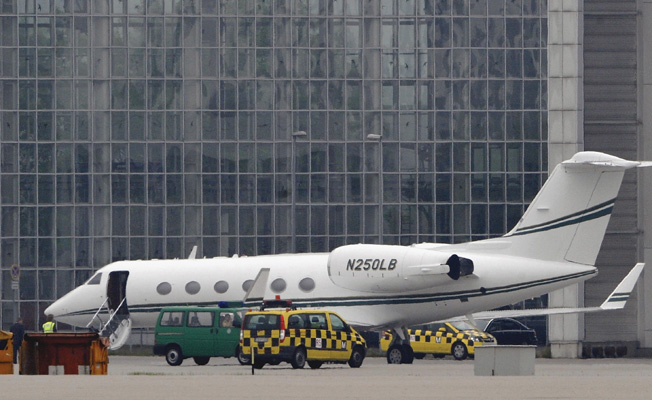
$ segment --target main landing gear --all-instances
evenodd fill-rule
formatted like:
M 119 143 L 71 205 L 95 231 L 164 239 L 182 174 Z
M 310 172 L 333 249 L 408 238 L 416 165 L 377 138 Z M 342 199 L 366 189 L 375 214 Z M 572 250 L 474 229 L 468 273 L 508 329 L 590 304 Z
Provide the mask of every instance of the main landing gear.
M 409 337 L 407 334 L 407 328 L 396 328 L 392 330 L 393 335 L 393 340 L 387 351 L 387 362 L 390 364 L 412 364 L 414 360 L 414 353 L 409 341 Z

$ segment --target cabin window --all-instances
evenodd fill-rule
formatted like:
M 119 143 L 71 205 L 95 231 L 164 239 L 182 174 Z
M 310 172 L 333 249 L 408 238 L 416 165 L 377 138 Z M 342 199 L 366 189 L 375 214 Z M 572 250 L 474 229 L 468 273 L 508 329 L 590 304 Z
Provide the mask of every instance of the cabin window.
M 102 273 L 97 273 L 86 283 L 89 285 L 96 285 L 100 284 Z
M 166 295 L 170 293 L 172 289 L 171 284 L 167 282 L 163 282 L 159 284 L 156 289 L 157 291 L 160 295 Z
M 253 285 L 254 281 L 252 280 L 245 280 L 247 281 L 243 282 L 242 287 L 243 291 L 247 292 L 252 285 Z
M 315 281 L 311 278 L 308 277 L 303 279 L 299 282 L 299 287 L 302 291 L 307 292 L 314 290 L 315 286 Z
M 282 278 L 278 278 L 273 281 L 270 286 L 272 290 L 276 293 L 282 293 L 286 288 L 286 282 Z
M 200 291 L 201 287 L 199 283 L 195 281 L 191 281 L 187 283 L 185 287 L 185 291 L 189 294 L 194 295 L 198 293 Z
M 173 312 L 164 312 L 161 318 L 160 323 L 161 326 L 182 326 L 184 314 L 184 312 L 180 311 L 175 311 Z
M 214 286 L 215 293 L 216 292 L 222 294 L 227 292 L 229 288 L 229 284 L 225 281 L 218 281 Z

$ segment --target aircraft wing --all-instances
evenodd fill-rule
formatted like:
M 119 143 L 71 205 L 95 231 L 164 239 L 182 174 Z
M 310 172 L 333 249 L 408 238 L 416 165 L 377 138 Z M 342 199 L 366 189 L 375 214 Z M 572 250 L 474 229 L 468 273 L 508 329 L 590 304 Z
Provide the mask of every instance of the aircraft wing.
M 270 268 L 261 268 L 253 283 L 245 295 L 242 303 L 248 304 L 255 303 L 260 303 L 263 301 L 270 272 Z
M 481 319 L 489 319 L 507 317 L 513 318 L 518 317 L 568 314 L 579 313 L 585 313 L 623 309 L 645 265 L 644 263 L 637 263 L 611 294 L 607 298 L 600 306 L 596 307 L 562 308 L 529 309 L 523 310 L 503 310 L 479 312 L 464 316 L 457 317 L 440 322 L 471 321 Z

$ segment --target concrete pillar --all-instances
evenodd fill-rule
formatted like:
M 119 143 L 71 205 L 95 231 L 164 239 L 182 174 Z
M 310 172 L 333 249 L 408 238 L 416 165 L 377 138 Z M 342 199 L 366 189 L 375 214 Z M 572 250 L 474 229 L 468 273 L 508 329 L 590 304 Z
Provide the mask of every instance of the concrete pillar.
M 639 14 L 638 23 L 638 117 L 640 122 L 638 135 L 640 152 L 638 157 L 645 160 L 652 160 L 652 114 L 650 110 L 652 106 L 652 39 L 652 0 L 638 0 L 638 7 Z M 649 264 L 644 271 L 637 285 L 638 309 L 638 337 L 640 348 L 652 348 L 652 271 Z M 652 170 L 639 171 L 639 226 L 642 231 L 643 262 L 652 263 L 652 202 L 648 200 L 652 198 Z
M 550 0 L 548 4 L 548 74 L 549 168 L 553 168 L 560 162 L 569 158 L 584 147 L 583 52 L 583 0 Z M 549 339 L 551 346 L 551 354 L 553 358 L 576 358 L 581 355 L 581 341 L 584 335 L 583 316 L 579 315 L 549 316 Z M 575 285 L 549 293 L 549 307 L 577 307 L 583 305 L 583 285 Z

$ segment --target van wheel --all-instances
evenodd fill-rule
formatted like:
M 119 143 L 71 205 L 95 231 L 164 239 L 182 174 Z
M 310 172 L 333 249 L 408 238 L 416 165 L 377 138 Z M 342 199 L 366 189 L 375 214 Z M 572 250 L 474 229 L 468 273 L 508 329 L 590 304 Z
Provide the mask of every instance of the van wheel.
M 414 353 L 412 348 L 409 344 L 405 344 L 402 346 L 403 358 L 402 363 L 407 364 L 412 364 L 414 360 Z
M 323 365 L 323 361 L 311 360 L 307 361 L 308 364 L 311 369 L 318 369 Z
M 468 352 L 466 346 L 461 342 L 457 342 L 453 344 L 452 349 L 452 354 L 456 360 L 464 360 L 468 357 Z
M 203 366 L 204 365 L 208 364 L 210 357 L 202 356 L 200 357 L 193 357 L 193 359 L 197 365 Z
M 166 360 L 169 365 L 174 366 L 178 366 L 182 364 L 183 360 L 183 356 L 181 350 L 177 345 L 173 345 L 168 348 L 166 354 Z
M 365 357 L 364 352 L 361 347 L 357 346 L 353 350 L 350 358 L 348 362 L 349 366 L 352 368 L 358 368 L 362 365 L 364 358 Z
M 388 364 L 401 364 L 403 359 L 403 352 L 401 348 L 401 346 L 395 345 L 393 345 L 388 349 L 387 354 L 387 360 Z
M 298 369 L 304 368 L 306 361 L 306 350 L 302 347 L 300 347 L 295 350 L 291 360 L 291 364 L 293 368 Z
M 250 357 L 243 353 L 241 350 L 240 346 L 237 346 L 236 349 L 235 354 L 236 352 L 236 357 L 241 365 L 250 365 L 251 361 Z

